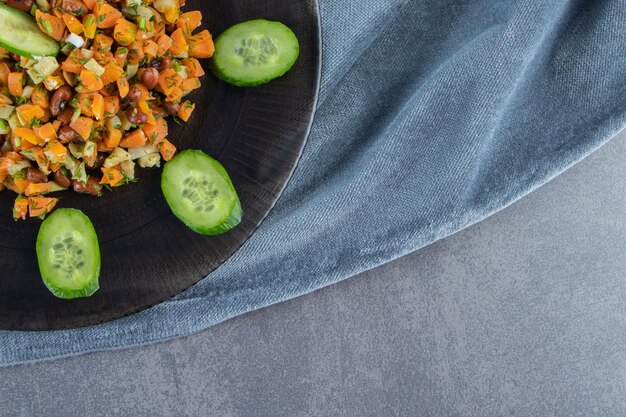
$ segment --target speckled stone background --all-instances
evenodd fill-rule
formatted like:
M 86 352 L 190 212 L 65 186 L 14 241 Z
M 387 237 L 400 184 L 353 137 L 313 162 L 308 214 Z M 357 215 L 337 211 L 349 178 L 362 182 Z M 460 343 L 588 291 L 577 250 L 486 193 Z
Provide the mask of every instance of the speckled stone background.
M 0 369 L 0 417 L 159 416 L 334 416 L 614 416 L 626 414 L 626 143 L 624 133 L 591 157 L 523 200 L 482 223 L 405 258 L 316 293 L 240 317 L 196 335 L 158 345 Z

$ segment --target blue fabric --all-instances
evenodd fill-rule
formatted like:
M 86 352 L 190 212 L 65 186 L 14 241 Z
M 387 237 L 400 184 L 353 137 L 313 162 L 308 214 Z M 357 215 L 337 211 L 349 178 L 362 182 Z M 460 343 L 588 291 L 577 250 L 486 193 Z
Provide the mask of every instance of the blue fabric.
M 309 142 L 297 170 L 283 197 L 259 230 L 233 258 L 197 286 L 174 299 L 132 317 L 91 328 L 47 333 L 0 332 L 0 361 L 2 365 L 147 343 L 189 334 L 243 313 L 313 291 L 415 250 L 478 221 L 513 202 L 566 169 L 615 135 L 626 123 L 626 3 L 622 0 L 467 0 L 362 0 L 354 1 L 320 0 L 325 55 L 320 103 Z

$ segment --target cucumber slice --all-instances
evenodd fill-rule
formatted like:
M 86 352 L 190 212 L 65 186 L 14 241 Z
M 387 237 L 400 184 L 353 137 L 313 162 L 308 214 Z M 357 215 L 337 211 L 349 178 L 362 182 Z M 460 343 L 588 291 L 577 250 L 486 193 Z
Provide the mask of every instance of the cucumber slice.
M 299 55 L 299 42 L 292 30 L 280 22 L 274 22 L 260 19 L 244 22 L 231 27 L 224 32 L 216 39 L 212 67 L 215 74 L 221 79 L 236 86 L 247 87 L 262 85 L 283 75 L 292 68 Z
M 99 277 L 101 264 L 100 253 L 97 235 L 89 218 L 79 210 L 71 209 L 58 209 L 43 222 L 38 235 L 36 247 L 40 272 L 46 286 L 57 298 L 70 299 L 92 296 L 99 288 Z
M 0 2 L 0 46 L 10 51 L 19 55 L 31 58 L 46 56 L 56 56 L 59 52 L 59 44 L 53 39 L 42 32 L 37 25 L 34 19 L 29 15 Z
M 242 218 L 242 210 L 239 198 L 225 169 L 219 162 L 202 152 L 195 150 L 186 150 L 176 156 L 166 164 L 162 176 L 161 184 L 163 193 L 173 213 L 192 230 L 202 235 L 216 235 L 224 233 L 232 229 L 240 223 Z

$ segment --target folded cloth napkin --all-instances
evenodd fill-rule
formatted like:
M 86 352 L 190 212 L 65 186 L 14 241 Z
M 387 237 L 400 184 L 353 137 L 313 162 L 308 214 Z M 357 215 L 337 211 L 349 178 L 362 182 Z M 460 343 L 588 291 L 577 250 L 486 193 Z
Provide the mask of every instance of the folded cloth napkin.
M 555 176 L 614 136 L 626 124 L 626 3 L 622 0 L 364 0 L 352 1 L 320 0 L 324 48 L 323 77 L 318 113 L 300 165 L 282 198 L 262 226 L 234 257 L 198 285 L 171 300 L 134 316 L 90 328 L 44 333 L 0 332 L 0 365 L 143 344 L 193 333 L 242 313 L 295 297 L 341 280 L 415 250 L 491 215 Z

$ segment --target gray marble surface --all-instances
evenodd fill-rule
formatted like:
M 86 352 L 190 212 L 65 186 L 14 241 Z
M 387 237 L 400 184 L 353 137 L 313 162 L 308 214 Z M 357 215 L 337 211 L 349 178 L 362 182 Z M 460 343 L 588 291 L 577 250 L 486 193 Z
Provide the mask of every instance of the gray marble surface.
M 516 204 L 484 222 L 405 258 L 313 294 L 240 317 L 191 337 L 145 347 L 96 354 L 0 370 L 0 416 L 136 416 L 460 416 L 541 416 L 626 415 L 626 135 L 621 136 L 570 171 Z

